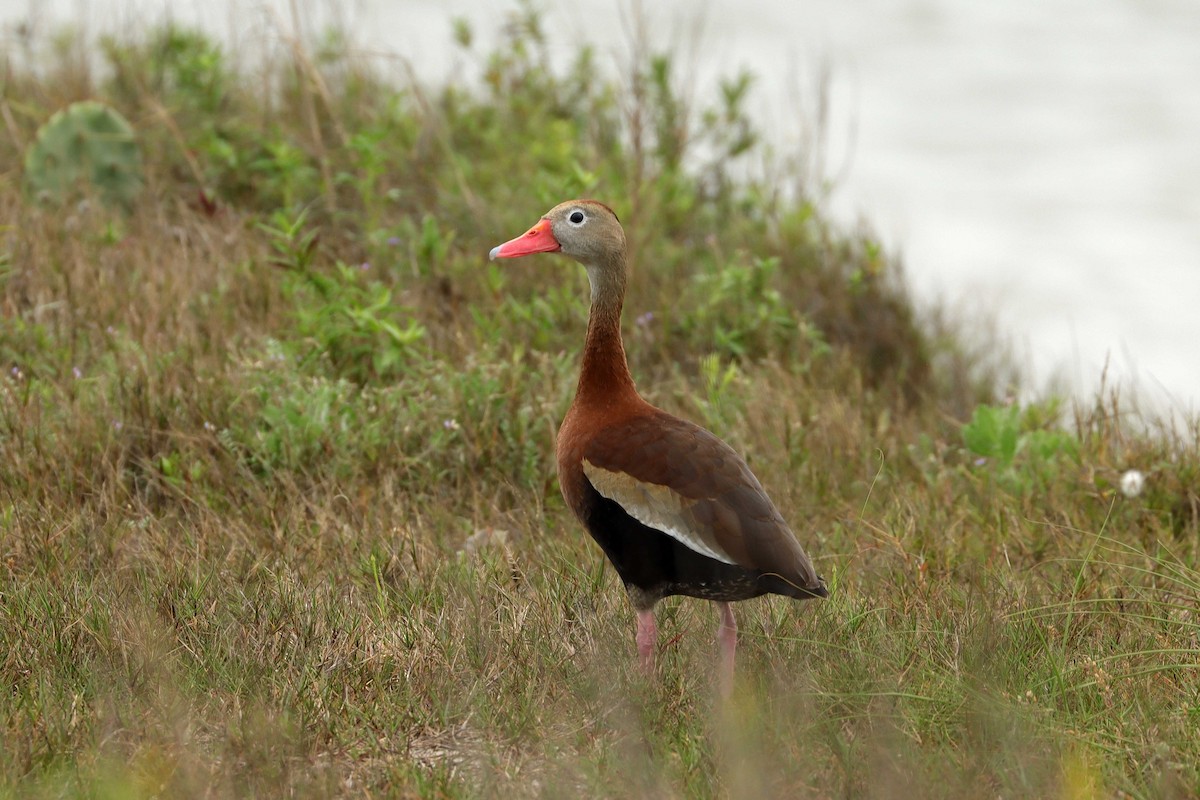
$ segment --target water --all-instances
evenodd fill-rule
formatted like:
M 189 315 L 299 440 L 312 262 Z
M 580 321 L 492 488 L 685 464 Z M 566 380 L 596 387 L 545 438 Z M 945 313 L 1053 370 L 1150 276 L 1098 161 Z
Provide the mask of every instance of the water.
M 705 4 L 672 0 L 645 5 L 653 41 L 683 45 L 700 79 L 700 97 L 716 75 L 747 67 L 758 76 L 758 112 L 780 148 L 800 146 L 797 97 L 809 100 L 823 62 L 831 73 L 827 172 L 838 181 L 831 208 L 843 220 L 865 219 L 904 260 L 915 295 L 924 303 L 941 297 L 970 315 L 987 314 L 1011 338 L 1038 385 L 1052 381 L 1086 398 L 1097 386 L 1107 363 L 1109 381 L 1134 387 L 1159 410 L 1192 411 L 1200 407 L 1200 312 L 1200 28 L 1200 4 L 1190 0 L 1045 0 L 993 4 L 966 0 L 743 0 Z M 450 47 L 450 17 L 470 20 L 482 49 L 495 43 L 505 7 L 483 0 L 358 0 L 333 11 L 323 0 L 297 0 L 314 27 L 330 19 L 349 24 L 365 45 L 404 75 L 399 55 L 428 81 L 477 70 L 470 57 Z M 269 44 L 253 32 L 291 23 L 287 0 L 266 3 L 0 0 L 0 25 L 32 17 L 43 29 L 67 19 L 95 32 L 170 16 L 228 37 L 245 53 Z M 628 55 L 629 4 L 604 0 L 589 4 L 553 4 L 546 14 L 552 53 L 566 63 L 581 40 L 596 44 L 603 61 L 615 64 Z

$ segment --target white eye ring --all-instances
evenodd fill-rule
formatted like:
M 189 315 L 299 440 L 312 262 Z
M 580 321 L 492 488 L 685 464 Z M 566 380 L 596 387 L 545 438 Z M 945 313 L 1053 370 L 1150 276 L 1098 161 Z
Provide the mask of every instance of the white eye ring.
M 588 216 L 580 209 L 576 208 L 571 210 L 567 217 L 567 222 L 575 227 L 581 226 L 587 222 Z

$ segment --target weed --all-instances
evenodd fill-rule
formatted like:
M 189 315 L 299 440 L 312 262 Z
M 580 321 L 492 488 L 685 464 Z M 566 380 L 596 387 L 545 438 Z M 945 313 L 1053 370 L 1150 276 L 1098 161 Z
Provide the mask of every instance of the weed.
M 976 408 L 971 419 L 962 429 L 963 440 L 970 452 L 976 456 L 974 466 L 992 471 L 1012 491 L 1020 493 L 1045 484 L 1063 464 L 1078 462 L 1078 443 L 1068 432 L 1054 428 L 1030 427 L 1038 424 L 1039 412 L 1037 406 L 1023 410 L 1015 404 L 1005 406 L 982 405 Z
M 273 225 L 261 225 L 278 257 L 274 263 L 288 271 L 287 297 L 295 309 L 295 356 L 300 362 L 311 367 L 318 362 L 327 365 L 330 374 L 346 377 L 359 383 L 402 376 L 419 356 L 418 345 L 425 336 L 425 329 L 405 308 L 394 303 L 391 289 L 371 274 L 371 266 L 367 261 L 353 267 L 338 261 L 331 272 L 322 271 L 314 266 L 318 233 L 315 229 L 304 230 L 306 214 L 302 213 L 292 219 L 278 212 L 273 216 Z

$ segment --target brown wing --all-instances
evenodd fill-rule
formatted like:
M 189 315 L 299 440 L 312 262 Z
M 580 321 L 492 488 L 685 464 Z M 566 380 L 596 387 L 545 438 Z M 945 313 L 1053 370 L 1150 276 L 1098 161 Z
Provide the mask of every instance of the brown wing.
M 654 413 L 616 423 L 599 431 L 583 449 L 583 472 L 599 494 L 619 504 L 631 516 L 646 525 L 666 533 L 697 552 L 718 560 L 779 575 L 808 589 L 824 585 L 806 554 L 746 463 L 731 447 L 709 432 L 693 424 L 655 409 Z

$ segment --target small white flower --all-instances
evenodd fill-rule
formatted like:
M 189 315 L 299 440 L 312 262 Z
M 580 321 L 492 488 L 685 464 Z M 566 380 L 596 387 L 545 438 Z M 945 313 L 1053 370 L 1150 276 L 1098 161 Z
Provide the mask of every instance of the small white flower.
M 460 427 L 458 422 L 455 419 L 451 418 L 443 421 L 443 426 L 446 430 L 453 431 L 457 431 Z
M 1131 498 L 1140 495 L 1143 490 L 1145 482 L 1145 476 L 1141 471 L 1132 469 L 1127 471 L 1121 476 L 1120 483 L 1120 487 L 1123 494 L 1127 497 Z

